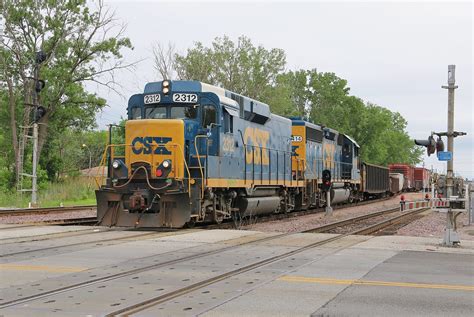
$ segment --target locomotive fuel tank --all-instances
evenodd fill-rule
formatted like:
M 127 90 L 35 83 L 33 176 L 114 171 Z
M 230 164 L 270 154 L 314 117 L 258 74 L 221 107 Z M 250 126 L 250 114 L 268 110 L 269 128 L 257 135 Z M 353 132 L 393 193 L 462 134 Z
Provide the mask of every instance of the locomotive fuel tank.
M 348 200 L 351 192 L 350 189 L 342 188 L 334 188 L 332 189 L 331 190 L 331 204 L 335 204 L 343 202 Z
M 254 215 L 267 214 L 278 210 L 280 203 L 280 199 L 278 196 L 274 197 L 242 197 L 238 200 L 236 205 L 239 209 L 241 216 L 250 216 Z

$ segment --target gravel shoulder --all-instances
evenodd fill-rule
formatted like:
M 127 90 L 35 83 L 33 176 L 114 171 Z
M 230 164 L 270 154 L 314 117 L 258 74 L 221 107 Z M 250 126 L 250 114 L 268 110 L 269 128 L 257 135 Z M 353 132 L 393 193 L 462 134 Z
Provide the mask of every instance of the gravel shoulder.
M 424 237 L 437 237 L 442 239 L 446 223 L 446 214 L 432 211 L 429 215 L 419 219 L 399 229 L 395 235 Z M 462 244 L 462 240 L 474 240 L 474 224 L 468 225 L 468 216 L 465 214 L 461 214 L 457 219 L 457 230 Z
M 400 195 L 398 195 L 386 200 L 364 205 L 349 207 L 342 209 L 336 209 L 331 216 L 326 216 L 324 212 L 292 218 L 254 224 L 242 227 L 243 230 L 252 230 L 266 232 L 297 232 L 314 228 L 314 227 L 366 214 L 385 209 L 393 208 L 399 206 L 400 199 Z M 404 195 L 406 200 L 422 199 L 422 193 L 405 193 Z
M 47 221 L 59 220 L 79 218 L 94 217 L 96 216 L 96 211 L 92 211 L 88 210 L 89 211 L 73 211 L 66 213 L 57 213 L 34 215 L 30 215 L 12 216 L 4 215 L 0 217 L 0 224 L 14 224 L 29 223 Z

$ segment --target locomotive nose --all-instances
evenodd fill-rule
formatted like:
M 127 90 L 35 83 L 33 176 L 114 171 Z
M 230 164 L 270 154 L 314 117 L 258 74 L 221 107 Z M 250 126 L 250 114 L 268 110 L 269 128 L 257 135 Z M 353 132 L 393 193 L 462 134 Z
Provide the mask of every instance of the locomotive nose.
M 150 178 L 184 178 L 184 121 L 175 119 L 146 119 L 142 120 L 131 120 L 127 121 L 126 126 L 125 145 L 126 143 L 125 157 L 125 161 L 129 171 L 129 176 L 140 167 L 145 167 Z

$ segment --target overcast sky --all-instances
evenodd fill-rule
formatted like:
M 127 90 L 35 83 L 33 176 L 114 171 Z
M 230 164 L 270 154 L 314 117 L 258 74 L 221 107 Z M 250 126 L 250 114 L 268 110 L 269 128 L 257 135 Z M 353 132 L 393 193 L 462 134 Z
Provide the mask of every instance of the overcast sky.
M 158 75 L 154 72 L 151 49 L 153 42 L 174 43 L 179 52 L 183 52 L 197 40 L 208 46 L 216 36 L 228 35 L 234 40 L 245 34 L 257 45 L 263 45 L 266 49 L 281 48 L 286 52 L 288 70 L 317 68 L 324 72 L 333 72 L 348 81 L 352 94 L 361 98 L 402 114 L 408 122 L 408 132 L 412 138 L 425 138 L 433 131 L 447 131 L 447 90 L 440 88 L 447 82 L 447 64 L 456 64 L 456 82 L 459 87 L 455 93 L 455 131 L 466 131 L 469 135 L 455 139 L 455 171 L 466 177 L 474 178 L 473 79 L 473 3 L 433 2 L 277 2 L 265 1 L 257 3 L 253 1 L 232 2 L 228 1 L 213 2 L 109 1 L 105 3 L 116 11 L 117 18 L 128 25 L 126 34 L 131 40 L 135 48 L 133 52 L 125 55 L 129 60 L 142 60 L 133 73 L 123 72 L 116 77 L 124 87 L 123 95 L 128 96 L 142 91 L 146 82 L 157 80 Z M 100 128 L 126 115 L 126 100 L 111 92 L 99 88 L 99 94 L 107 99 L 110 106 L 98 118 Z M 435 156 L 428 157 L 424 155 L 425 167 L 446 171 L 446 163 L 438 162 Z

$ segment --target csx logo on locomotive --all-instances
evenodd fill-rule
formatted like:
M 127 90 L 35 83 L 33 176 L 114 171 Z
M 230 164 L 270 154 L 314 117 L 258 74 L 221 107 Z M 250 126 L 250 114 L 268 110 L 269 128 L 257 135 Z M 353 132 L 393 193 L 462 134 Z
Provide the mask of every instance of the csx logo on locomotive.
M 155 137 L 147 136 L 145 137 L 135 137 L 131 144 L 133 153 L 138 155 L 141 154 L 151 154 L 153 150 L 153 155 L 154 154 L 158 154 L 169 155 L 172 153 L 163 145 L 173 140 L 171 137 Z
M 247 144 L 254 147 L 247 147 L 246 152 L 246 161 L 248 165 L 253 163 L 258 164 L 269 165 L 268 144 L 269 139 L 270 135 L 268 131 L 262 130 L 257 128 L 249 127 L 245 129 L 244 138 Z M 258 149 L 262 147 L 262 150 Z

